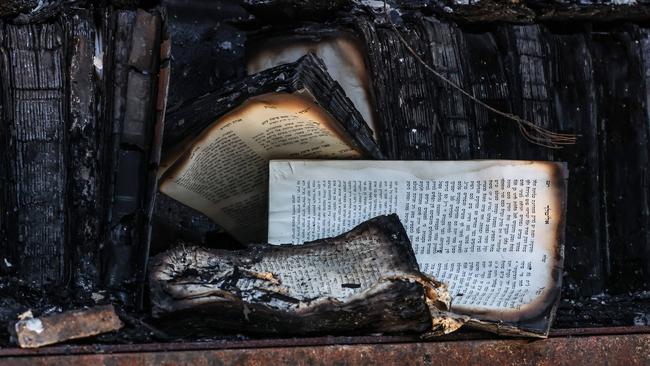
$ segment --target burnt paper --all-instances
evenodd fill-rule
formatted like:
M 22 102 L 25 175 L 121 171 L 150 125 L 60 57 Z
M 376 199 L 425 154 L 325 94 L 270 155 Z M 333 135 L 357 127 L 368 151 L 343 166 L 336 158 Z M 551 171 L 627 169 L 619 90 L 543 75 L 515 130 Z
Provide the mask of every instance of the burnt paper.
M 320 158 L 339 159 L 382 158 L 381 154 L 366 123 L 339 86 L 328 74 L 322 62 L 311 53 L 294 63 L 272 68 L 225 87 L 225 91 L 206 95 L 168 115 L 169 122 L 189 126 L 184 140 L 169 151 L 161 166 L 160 191 L 180 202 L 207 215 L 241 242 L 264 241 L 266 237 L 266 213 L 268 185 L 268 159 L 297 157 L 312 159 Z
M 373 102 L 372 88 L 369 72 L 365 65 L 365 45 L 361 44 L 353 34 L 338 29 L 322 28 L 313 25 L 308 28 L 303 28 L 290 35 L 260 34 L 256 37 L 250 36 L 247 42 L 248 54 L 246 67 L 249 74 L 253 74 L 272 67 L 295 61 L 306 54 L 312 53 L 321 58 L 332 78 L 340 84 L 346 95 L 354 105 L 373 132 L 373 136 L 377 139 L 377 118 Z
M 491 330 L 503 333 L 544 336 L 548 333 L 560 292 L 562 274 L 567 171 L 563 164 L 550 162 L 485 160 L 479 161 L 290 161 L 271 161 L 270 178 L 269 243 L 299 243 L 346 230 L 375 215 L 393 212 L 398 213 L 410 238 L 421 270 L 448 284 L 453 298 L 452 312 L 470 315 L 483 325 L 494 325 Z
M 412 248 L 404 229 L 396 215 L 375 217 L 339 236 L 310 242 L 300 246 L 274 246 L 266 244 L 251 245 L 247 250 L 230 251 L 181 246 L 153 258 L 149 277 L 153 315 L 172 332 L 239 332 L 288 335 L 417 332 L 435 332 L 447 333 L 459 328 L 463 320 L 445 313 L 451 300 L 444 285 L 419 272 Z

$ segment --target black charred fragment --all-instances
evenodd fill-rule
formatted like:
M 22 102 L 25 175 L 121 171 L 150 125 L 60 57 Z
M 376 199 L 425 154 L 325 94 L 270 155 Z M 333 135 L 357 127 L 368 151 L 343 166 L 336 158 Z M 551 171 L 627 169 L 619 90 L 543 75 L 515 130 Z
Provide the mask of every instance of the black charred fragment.
M 625 1 L 618 3 L 596 0 L 570 0 L 546 1 L 524 0 L 520 1 L 500 0 L 485 0 L 468 2 L 456 0 L 446 0 L 433 6 L 431 11 L 443 18 L 466 24 L 474 24 L 502 22 L 518 23 L 553 22 L 605 22 L 628 21 L 646 21 L 650 19 L 650 5 L 646 0 L 632 1 Z M 426 5 L 419 8 L 425 10 Z
M 397 215 L 388 215 L 372 219 L 337 237 L 319 240 L 299 245 L 274 246 L 266 244 L 252 245 L 247 250 L 230 251 L 180 246 L 153 258 L 149 277 L 153 315 L 159 319 L 158 323 L 171 334 L 191 334 L 195 335 L 234 332 L 287 335 L 422 332 L 432 330 L 432 301 L 439 310 L 446 311 L 446 288 L 420 273 L 410 242 Z M 351 286 L 344 281 L 353 277 L 360 283 Z
M 647 95 L 650 86 L 647 82 L 646 73 L 650 63 L 647 52 L 648 32 L 630 26 L 611 33 L 597 33 L 592 36 L 592 60 L 594 67 L 595 87 L 598 104 L 600 168 L 599 179 L 601 186 L 601 212 L 604 217 L 601 234 L 604 241 L 605 278 L 607 286 L 618 291 L 633 291 L 643 284 L 646 290 L 650 285 L 650 188 L 649 153 L 648 142 L 650 138 L 650 116 L 646 98 L 639 98 Z
M 62 9 L 63 1 L 61 0 L 6 0 L 0 3 L 0 18 L 9 18 L 13 22 L 22 24 L 37 23 L 49 20 L 60 13 Z
M 603 229 L 607 219 L 601 211 L 602 193 L 605 188 L 598 177 L 601 165 L 600 158 L 596 88 L 593 71 L 593 59 L 590 48 L 591 35 L 585 31 L 567 34 L 547 32 L 550 52 L 553 100 L 562 102 L 555 104 L 558 124 L 562 130 L 573 129 L 581 134 L 579 143 L 569 149 L 557 153 L 557 159 L 569 161 L 572 167 L 568 198 L 569 214 L 567 218 L 566 243 L 576 243 L 566 246 L 568 253 L 565 257 L 565 263 L 571 272 L 565 278 L 566 295 L 575 296 L 578 286 L 582 295 L 602 294 L 607 284 L 603 281 L 605 244 Z M 585 65 L 584 69 L 575 65 Z
M 154 6 L 157 2 L 154 0 L 101 0 L 97 1 L 79 0 L 3 0 L 0 4 L 0 19 L 13 23 L 22 24 L 34 24 L 49 21 L 64 13 L 85 8 L 88 9 L 105 7 L 109 7 L 134 9 L 138 7 L 147 8 Z
M 203 214 L 184 205 L 162 193 L 157 193 L 155 201 L 154 218 L 154 224 L 151 243 L 151 255 L 154 255 L 172 247 L 176 243 L 180 241 L 196 243 L 206 247 L 209 243 L 205 238 L 212 233 L 217 233 L 220 229 L 213 221 Z M 221 244 L 224 240 L 219 239 L 210 242 Z M 233 237 L 231 240 L 236 243 Z
M 647 0 L 612 2 L 600 0 L 563 0 L 555 1 L 523 0 L 519 1 L 503 0 L 482 0 L 478 1 L 456 0 L 433 1 L 429 0 L 386 0 L 386 5 L 391 16 L 398 18 L 400 14 L 436 16 L 441 19 L 467 25 L 481 25 L 497 23 L 529 24 L 544 22 L 592 22 L 645 21 L 650 20 L 650 4 Z M 364 1 L 342 0 L 325 2 L 314 0 L 289 1 L 285 0 L 245 0 L 244 4 L 249 11 L 264 22 L 272 24 L 284 24 L 288 21 L 321 21 L 339 18 L 351 13 L 369 12 L 377 14 L 384 14 L 384 0 Z
M 321 21 L 335 16 L 346 10 L 348 10 L 353 6 L 353 2 L 349 0 L 335 0 L 325 1 L 303 0 L 274 0 L 270 1 L 262 0 L 244 0 L 242 2 L 245 8 L 257 17 L 268 23 L 284 22 L 288 19 L 310 20 Z

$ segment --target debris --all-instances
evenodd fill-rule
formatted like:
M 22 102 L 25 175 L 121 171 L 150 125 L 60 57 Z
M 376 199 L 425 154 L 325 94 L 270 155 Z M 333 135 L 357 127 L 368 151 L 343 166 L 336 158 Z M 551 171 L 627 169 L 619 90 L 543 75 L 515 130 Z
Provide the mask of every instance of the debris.
M 31 310 L 28 310 L 18 315 L 19 320 L 25 320 L 33 318 L 33 314 Z
M 33 318 L 30 310 L 19 316 L 19 321 L 14 325 L 15 341 L 23 348 L 36 348 L 69 340 L 89 337 L 100 334 L 118 330 L 123 326 L 112 305 L 106 305 L 88 309 L 74 310 L 48 315 L 38 318 Z

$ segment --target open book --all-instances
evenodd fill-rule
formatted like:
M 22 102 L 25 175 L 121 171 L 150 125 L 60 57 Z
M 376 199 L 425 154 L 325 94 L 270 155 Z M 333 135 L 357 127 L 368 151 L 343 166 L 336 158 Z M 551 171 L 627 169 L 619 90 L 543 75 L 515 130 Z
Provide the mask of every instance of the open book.
M 219 93 L 208 94 L 170 114 L 167 118 L 177 125 L 183 122 L 191 127 L 181 141 L 163 161 L 160 171 L 160 190 L 169 196 L 207 215 L 242 242 L 262 242 L 266 240 L 268 177 L 268 160 L 276 158 L 312 158 L 341 159 L 380 158 L 381 154 L 372 137 L 372 132 L 337 83 L 328 75 L 322 62 L 315 56 L 310 54 L 293 63 L 269 69 L 227 86 Z
M 270 162 L 269 228 L 268 243 L 300 243 L 345 232 L 366 219 L 382 214 L 397 213 L 405 227 L 421 270 L 448 284 L 452 298 L 452 312 L 471 316 L 471 325 L 500 333 L 539 336 L 547 335 L 559 299 L 562 273 L 567 171 L 563 163 L 524 161 L 320 161 L 287 160 Z

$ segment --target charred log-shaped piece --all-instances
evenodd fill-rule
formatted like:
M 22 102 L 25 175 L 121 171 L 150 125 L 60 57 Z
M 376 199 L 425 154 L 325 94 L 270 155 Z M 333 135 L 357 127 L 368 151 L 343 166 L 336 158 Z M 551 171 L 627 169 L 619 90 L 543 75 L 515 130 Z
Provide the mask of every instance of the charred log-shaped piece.
M 452 331 L 459 327 L 459 323 L 441 312 L 448 309 L 450 298 L 444 285 L 420 273 L 410 242 L 397 216 L 391 215 L 374 218 L 337 237 L 319 240 L 298 246 L 253 245 L 246 250 L 236 251 L 213 250 L 181 246 L 153 258 L 150 274 L 150 284 L 153 315 L 175 332 L 228 331 L 290 335 L 299 335 L 319 333 L 351 333 Z M 176 326 L 180 318 L 184 326 Z
M 102 183 L 100 175 L 104 166 L 99 160 L 103 155 L 100 147 L 103 137 L 97 104 L 100 79 L 96 75 L 94 63 L 98 30 L 91 11 L 84 9 L 76 9 L 65 14 L 64 23 L 68 33 L 68 72 L 69 98 L 68 151 L 70 155 L 68 169 L 70 200 L 75 202 L 75 209 L 69 212 L 69 221 L 74 223 L 70 228 L 70 241 L 78 244 L 71 248 L 72 263 L 71 268 L 75 274 L 74 285 L 83 288 L 92 288 L 96 283 L 99 276 L 98 269 L 98 256 L 102 225 L 103 210 L 106 201 L 102 196 Z
M 123 324 L 111 304 L 88 309 L 73 310 L 61 313 L 57 313 L 43 316 L 38 318 L 27 317 L 18 321 L 14 326 L 14 337 L 16 342 L 23 348 L 35 348 L 62 342 L 69 340 L 89 337 L 107 332 L 116 331 L 122 328 Z

